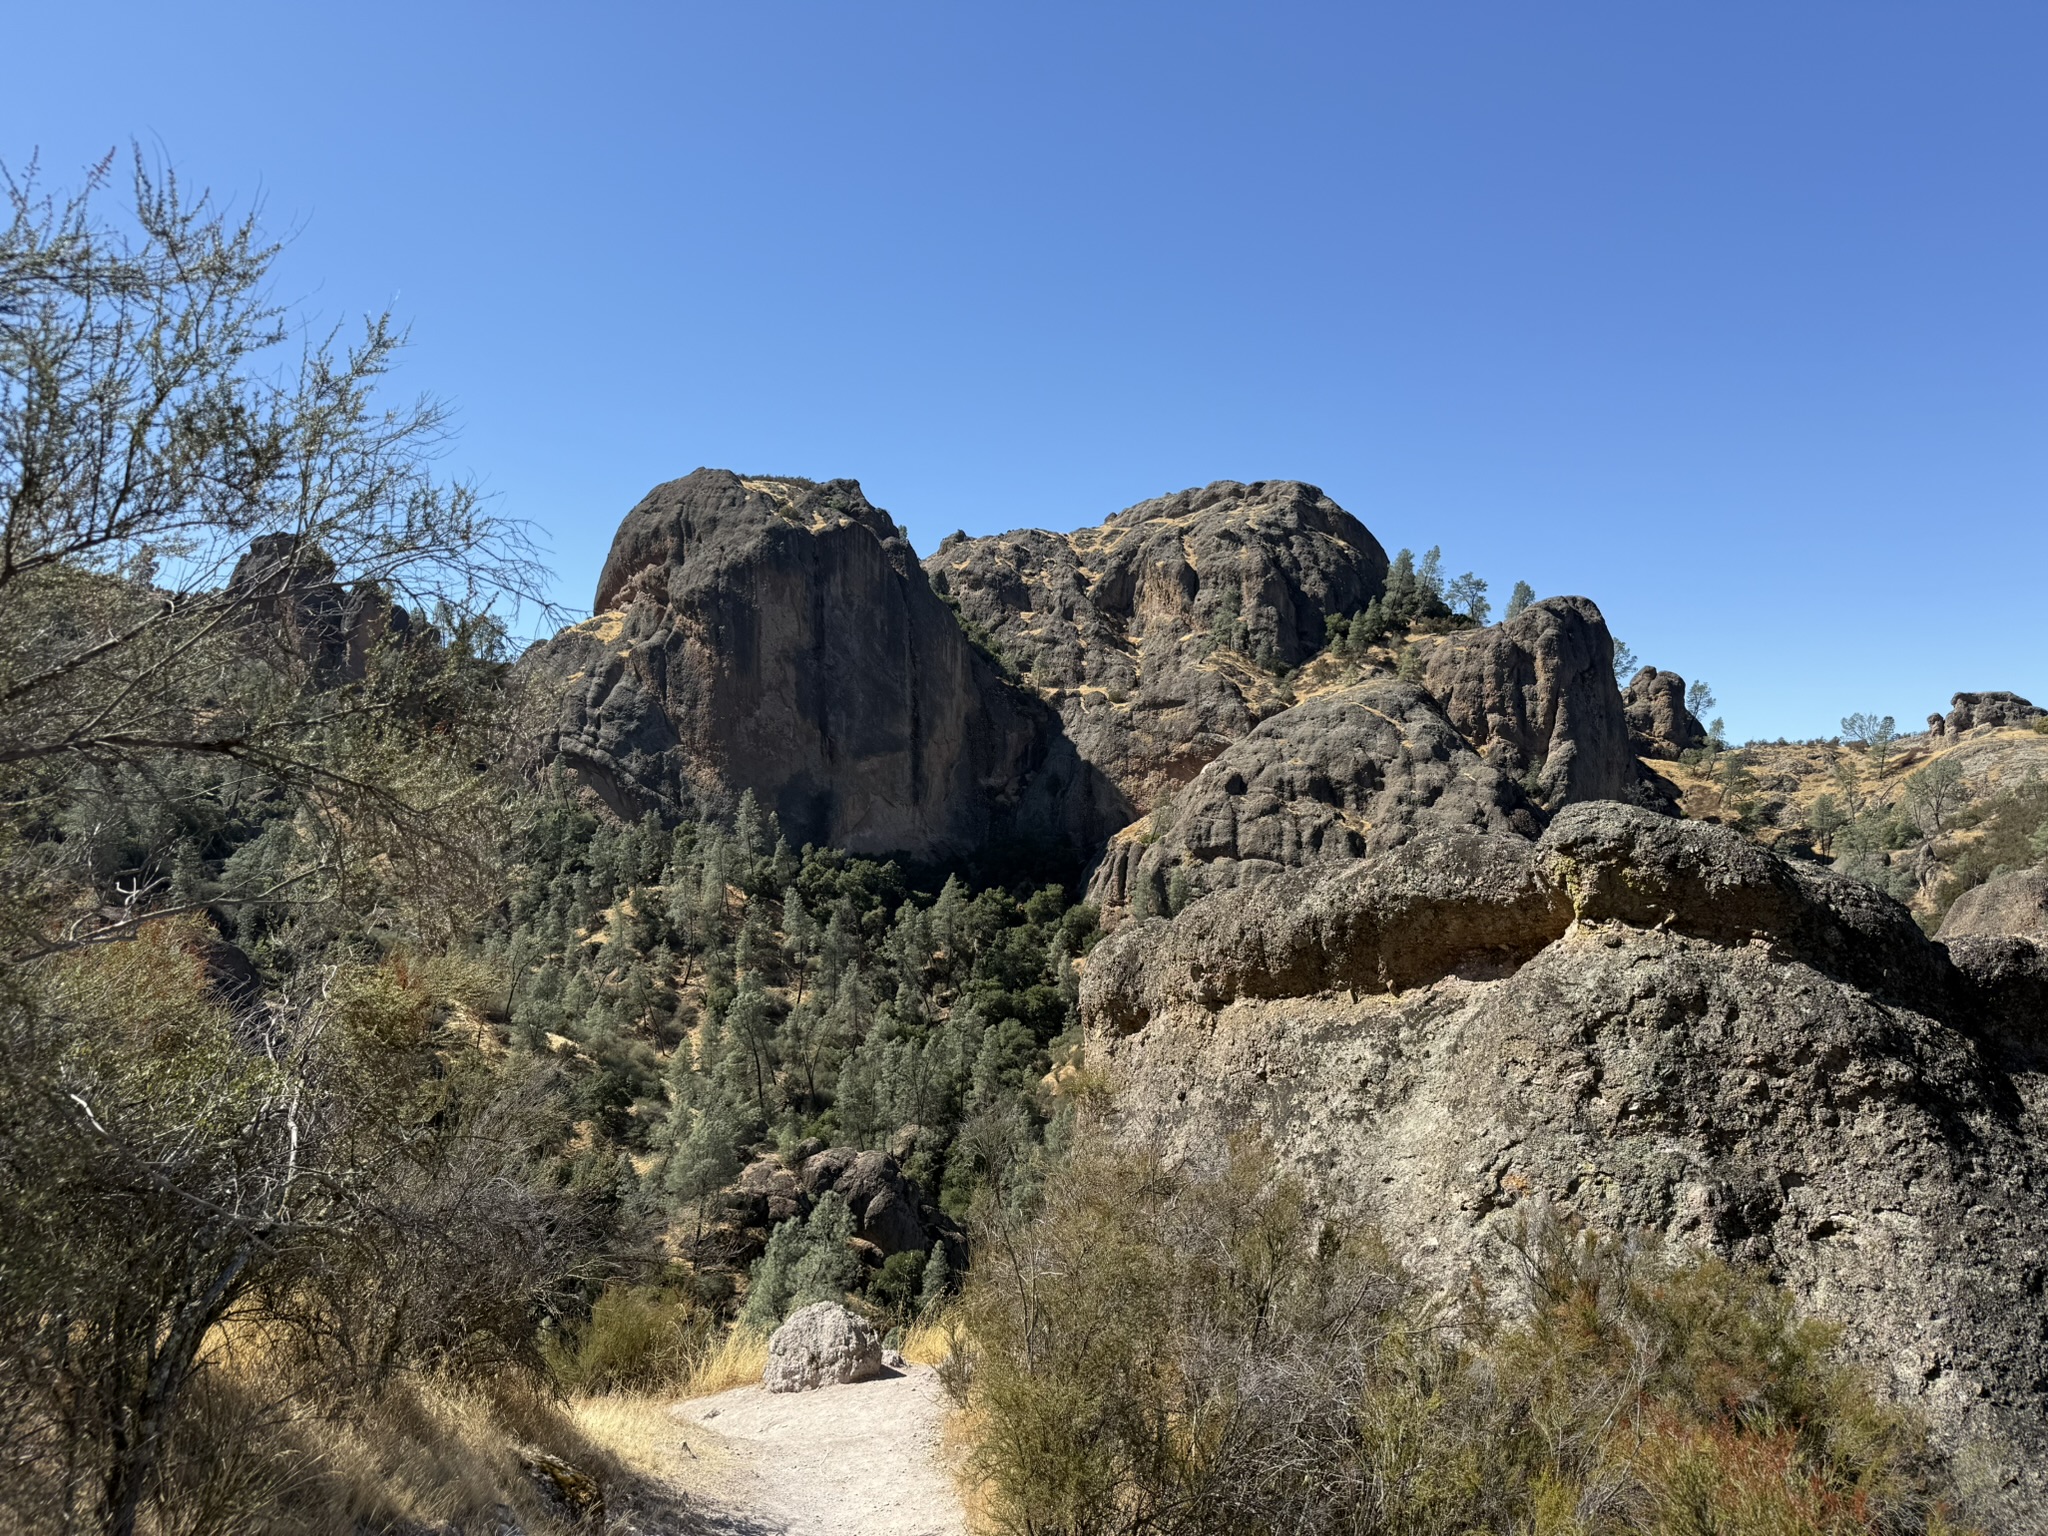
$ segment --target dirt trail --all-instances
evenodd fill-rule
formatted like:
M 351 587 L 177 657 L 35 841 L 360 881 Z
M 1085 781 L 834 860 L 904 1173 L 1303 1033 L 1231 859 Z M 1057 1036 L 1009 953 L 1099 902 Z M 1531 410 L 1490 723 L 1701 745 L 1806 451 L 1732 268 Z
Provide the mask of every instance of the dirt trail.
M 686 1495 L 695 1525 L 717 1536 L 966 1536 L 965 1516 L 940 1445 L 947 1403 L 934 1371 L 914 1364 L 878 1380 L 775 1395 L 756 1384 L 679 1404 L 669 1412 L 683 1432 L 674 1477 Z

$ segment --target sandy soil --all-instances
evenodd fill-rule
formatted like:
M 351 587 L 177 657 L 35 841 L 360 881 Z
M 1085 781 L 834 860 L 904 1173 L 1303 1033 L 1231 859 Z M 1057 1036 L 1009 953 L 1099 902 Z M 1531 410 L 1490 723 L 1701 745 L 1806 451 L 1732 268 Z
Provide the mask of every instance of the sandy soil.
M 966 1536 L 964 1512 L 940 1447 L 947 1403 L 934 1371 L 914 1364 L 878 1380 L 775 1395 L 755 1384 L 679 1404 L 668 1412 L 682 1432 L 672 1477 L 687 1499 L 693 1525 L 720 1536 Z

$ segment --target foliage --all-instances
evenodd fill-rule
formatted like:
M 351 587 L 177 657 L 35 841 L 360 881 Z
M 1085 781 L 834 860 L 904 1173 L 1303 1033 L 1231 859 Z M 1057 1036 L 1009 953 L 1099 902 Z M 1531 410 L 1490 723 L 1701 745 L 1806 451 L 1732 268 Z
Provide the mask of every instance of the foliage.
M 1617 683 L 1626 683 L 1633 675 L 1640 665 L 1638 657 L 1626 643 L 1615 636 L 1613 643 L 1612 667 Z
M 1944 915 L 1960 894 L 1998 875 L 2048 862 L 2048 781 L 2031 776 L 1954 815 L 1952 827 L 1977 834 L 1961 846 L 1950 861 L 1946 877 L 1935 893 L 1936 915 Z
M 585 1319 L 573 1320 L 543 1341 L 543 1354 L 552 1377 L 567 1389 L 586 1392 L 653 1391 L 678 1389 L 711 1352 L 717 1317 L 689 1294 L 656 1286 L 613 1284 L 603 1288 Z
M 1896 736 L 1896 720 L 1890 715 L 1881 717 L 1859 712 L 1842 719 L 1841 728 L 1843 738 L 1861 748 L 1868 756 L 1879 778 L 1883 779 Z
M 1932 835 L 1944 832 L 1946 820 L 1968 799 L 1961 766 L 1951 757 L 1941 757 L 1907 778 L 1905 787 L 1906 801 L 1917 814 L 1924 832 Z
M 1510 621 L 1517 617 L 1536 600 L 1536 594 L 1532 586 L 1526 581 L 1518 580 L 1512 589 L 1503 617 Z
M 860 1277 L 860 1265 L 847 1244 L 854 1231 L 853 1217 L 844 1197 L 829 1191 L 822 1195 L 808 1217 L 792 1218 L 777 1225 L 764 1254 L 753 1266 L 741 1325 L 766 1333 L 795 1310 L 818 1301 L 843 1302 Z
M 1262 1148 L 1240 1143 L 1209 1174 L 1171 1173 L 1151 1157 L 1084 1147 L 1029 1219 L 995 1224 L 969 1286 L 976 1475 L 996 1529 L 1029 1533 L 1620 1531 L 1896 1532 L 1940 1529 L 1939 1486 L 1917 1427 L 1833 1358 L 1829 1330 L 1797 1317 L 1783 1291 L 1716 1260 L 1667 1255 L 1537 1221 L 1518 1243 L 1519 1296 L 1475 1296 L 1449 1312 L 1367 1233 L 1325 1223 Z

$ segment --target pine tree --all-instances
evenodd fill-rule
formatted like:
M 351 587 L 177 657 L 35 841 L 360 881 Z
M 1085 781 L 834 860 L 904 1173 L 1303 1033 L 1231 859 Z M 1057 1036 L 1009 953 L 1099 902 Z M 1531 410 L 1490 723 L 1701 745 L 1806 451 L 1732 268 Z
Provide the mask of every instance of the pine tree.
M 1518 580 L 1513 587 L 1504 615 L 1505 620 L 1513 621 L 1535 601 L 1535 593 L 1529 583 L 1523 580 Z

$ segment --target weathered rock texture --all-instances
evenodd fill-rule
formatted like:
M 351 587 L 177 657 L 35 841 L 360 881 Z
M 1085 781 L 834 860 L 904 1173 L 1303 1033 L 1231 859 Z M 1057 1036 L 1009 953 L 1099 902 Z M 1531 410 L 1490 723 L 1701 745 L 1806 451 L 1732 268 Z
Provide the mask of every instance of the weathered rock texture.
M 1423 680 L 1460 733 L 1498 769 L 1529 784 L 1533 797 L 1549 809 L 1580 801 L 1642 797 L 1644 779 L 1630 742 L 1629 722 L 1613 670 L 1613 644 L 1599 609 L 1585 597 L 1543 599 L 1501 625 L 1451 635 L 1428 651 Z
M 2029 726 L 2046 711 L 2014 693 L 2005 691 L 1974 693 L 1957 693 L 1952 696 L 1952 707 L 1946 719 L 1947 733 L 1954 735 L 1978 727 L 1998 727 Z
M 1101 768 L 1140 809 L 1183 783 L 1260 719 L 1286 706 L 1272 669 L 1296 666 L 1323 648 L 1327 615 L 1354 612 L 1384 591 L 1387 555 L 1366 527 L 1313 486 L 1287 481 L 1242 484 L 1227 481 L 1138 504 L 1093 527 L 1066 534 L 1029 530 L 980 539 L 952 538 L 924 562 L 926 570 L 969 622 L 1046 694 L 1085 759 Z M 1212 639 L 1225 631 L 1236 653 L 1212 649 Z M 1269 667 L 1245 666 L 1243 657 L 1263 657 Z
M 791 1168 L 775 1156 L 759 1156 L 713 1199 L 710 1225 L 696 1245 L 699 1263 L 743 1272 L 763 1251 L 776 1224 L 810 1215 L 818 1197 L 831 1190 L 846 1200 L 855 1222 L 855 1253 L 875 1265 L 902 1251 L 928 1251 L 933 1244 L 944 1246 L 955 1269 L 966 1265 L 966 1238 L 958 1226 L 926 1193 L 916 1180 L 904 1175 L 895 1155 L 881 1151 L 820 1147 Z
M 1683 752 L 1703 746 L 1708 738 L 1705 728 L 1686 706 L 1686 681 L 1680 674 L 1645 666 L 1633 677 L 1624 693 L 1624 706 L 1631 747 L 1638 756 L 1674 760 Z
M 769 1392 L 781 1393 L 814 1390 L 824 1386 L 869 1380 L 883 1373 L 881 1340 L 867 1322 L 839 1303 L 820 1301 L 795 1311 L 771 1336 L 763 1383 Z
M 1133 906 L 1141 912 L 1164 912 L 1170 899 L 1190 898 L 1293 868 L 1352 860 L 1401 845 L 1423 829 L 1488 831 L 1535 837 L 1541 824 L 1518 785 L 1480 758 L 1454 730 L 1431 698 L 1415 685 L 1388 680 L 1369 682 L 1312 699 L 1266 719 L 1204 767 L 1187 787 L 1113 841 L 1090 886 L 1090 898 L 1106 908 Z
M 1081 1002 L 1092 1055 L 1112 1080 L 1120 1134 L 1198 1160 L 1239 1129 L 1261 1128 L 1333 1206 L 1377 1222 L 1396 1246 L 1446 1278 L 1500 1262 L 1500 1238 L 1531 1208 L 1573 1213 L 1608 1229 L 1652 1230 L 1769 1267 L 1813 1308 L 1846 1324 L 1848 1343 L 1952 1437 L 1981 1429 L 2009 1437 L 2029 1466 L 2048 1466 L 2048 1107 L 2041 1076 L 2048 961 L 2029 939 L 1926 940 L 1902 908 L 1865 885 L 1776 858 L 1731 831 L 1609 803 L 1571 806 L 1534 843 L 1502 834 L 1422 832 L 1393 852 L 1327 870 L 1302 870 L 1197 902 L 1174 920 L 1128 923 L 1091 956 Z
M 1960 894 L 1950 908 L 1938 932 L 1943 939 L 1982 935 L 2017 934 L 2038 934 L 2048 937 L 2048 871 L 2036 869 L 2003 874 Z
M 346 588 L 334 580 L 335 563 L 324 551 L 293 534 L 270 534 L 255 538 L 230 575 L 228 589 L 268 621 L 263 632 L 284 641 L 317 686 L 331 687 L 364 679 L 374 653 L 383 645 L 405 645 L 415 637 L 412 617 L 373 582 L 363 581 Z
M 656 488 L 624 519 L 598 585 L 595 617 L 536 648 L 521 664 L 539 694 L 558 702 L 541 749 L 572 768 L 622 815 L 723 806 L 751 788 L 792 840 L 942 860 L 1030 851 L 1076 866 L 1131 813 L 1120 795 L 1075 752 L 1054 713 L 1031 692 L 1012 686 L 970 642 L 928 583 L 900 529 L 850 481 L 745 478 L 723 470 L 703 470 Z

